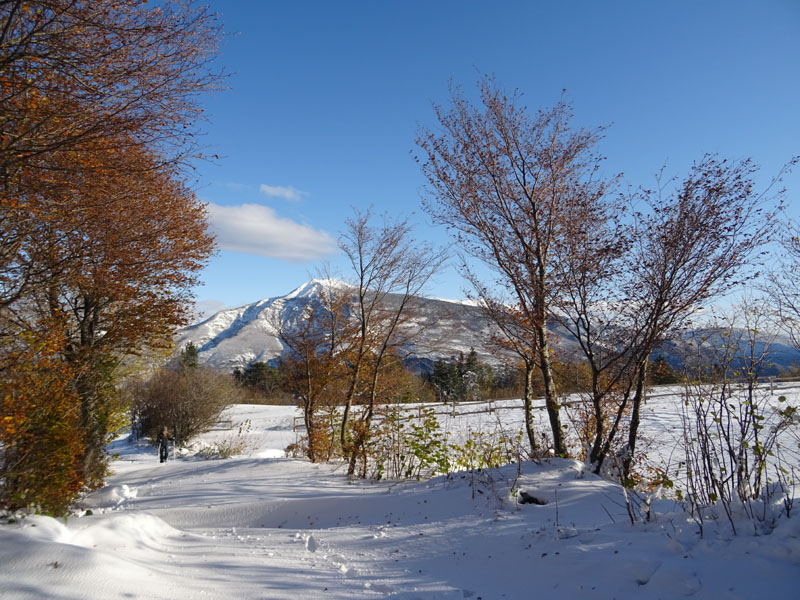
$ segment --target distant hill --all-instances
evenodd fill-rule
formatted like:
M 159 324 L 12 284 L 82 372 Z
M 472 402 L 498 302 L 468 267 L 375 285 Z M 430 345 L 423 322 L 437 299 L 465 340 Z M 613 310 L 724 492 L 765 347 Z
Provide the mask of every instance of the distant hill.
M 746 355 L 751 351 L 746 335 L 742 335 L 734 343 L 725 330 L 710 328 L 698 328 L 686 333 L 681 339 L 663 344 L 654 354 L 653 358 L 660 356 L 674 369 L 682 369 L 687 356 L 690 364 L 699 362 L 706 367 L 713 366 L 724 354 L 721 348 L 739 345 L 739 356 Z M 783 374 L 792 367 L 800 365 L 800 353 L 784 338 L 778 338 L 766 346 L 765 342 L 757 339 L 753 345 L 752 352 L 756 358 L 767 352 L 760 371 L 760 376 L 775 376 Z M 730 367 L 735 370 L 741 370 L 745 365 L 743 359 L 733 358 Z M 700 348 L 699 353 L 691 348 Z
M 314 279 L 306 283 L 284 296 L 265 299 L 237 308 L 222 310 L 196 324 L 179 331 L 175 342 L 180 349 L 191 341 L 198 349 L 198 355 L 201 362 L 220 369 L 231 370 L 257 362 L 270 362 L 278 358 L 284 350 L 275 327 L 291 327 L 307 305 L 320 302 L 320 294 L 328 285 L 346 289 L 348 285 L 338 281 Z M 489 341 L 497 331 L 478 306 L 469 303 L 435 299 L 420 299 L 419 323 L 420 332 L 412 347 L 407 349 L 411 357 L 409 363 L 416 370 L 429 370 L 435 360 L 453 358 L 474 348 L 482 362 L 498 363 L 502 360 L 488 348 Z M 800 353 L 787 344 L 779 343 L 771 345 L 766 375 L 777 374 L 794 364 L 800 364 Z M 680 368 L 683 354 L 680 350 L 686 342 L 664 344 L 655 355 L 661 355 L 674 368 Z M 569 335 L 558 327 L 551 327 L 564 354 L 573 355 L 576 343 Z M 709 343 L 720 343 L 719 333 L 709 330 L 704 335 Z M 397 296 L 389 296 L 389 302 L 397 301 Z

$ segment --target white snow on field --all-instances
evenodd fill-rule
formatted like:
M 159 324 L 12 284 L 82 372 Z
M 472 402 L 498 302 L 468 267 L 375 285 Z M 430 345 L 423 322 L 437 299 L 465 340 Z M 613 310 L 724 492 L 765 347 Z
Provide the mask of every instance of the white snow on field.
M 199 446 L 235 437 L 240 423 L 248 452 L 232 459 L 202 460 L 186 454 L 159 465 L 154 448 L 117 440 L 109 450 L 120 455 L 106 486 L 82 501 L 93 514 L 61 520 L 36 515 L 0 527 L 0 598 L 113 599 L 356 599 L 365 598 L 430 599 L 703 599 L 798 598 L 800 593 L 800 517 L 784 518 L 770 534 L 759 535 L 744 526 L 734 538 L 726 522 L 706 523 L 705 536 L 673 500 L 656 501 L 654 522 L 630 525 L 621 488 L 589 473 L 580 462 L 558 459 L 480 472 L 466 472 L 422 482 L 348 482 L 341 465 L 313 465 L 304 460 L 283 458 L 283 449 L 299 438 L 292 425 L 298 411 L 292 407 L 242 405 L 228 409 L 220 426 L 202 436 Z M 661 441 L 653 455 L 669 457 L 678 426 L 675 394 L 654 395 L 644 421 L 645 435 Z M 521 414 L 510 401 L 492 413 L 478 412 L 475 406 L 460 406 L 459 412 L 472 413 L 455 419 L 442 415 L 443 427 L 454 433 L 520 424 Z M 517 503 L 525 495 L 543 504 Z M 781 392 L 798 399 L 797 388 Z

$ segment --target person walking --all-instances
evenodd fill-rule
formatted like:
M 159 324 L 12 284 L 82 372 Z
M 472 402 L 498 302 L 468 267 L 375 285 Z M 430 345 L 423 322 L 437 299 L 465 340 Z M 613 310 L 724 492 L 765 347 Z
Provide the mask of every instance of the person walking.
M 166 427 L 164 427 L 157 437 L 157 442 L 159 446 L 159 453 L 160 463 L 163 463 L 167 461 L 168 453 L 168 447 L 169 441 L 174 441 L 174 438 L 170 436 L 168 431 Z

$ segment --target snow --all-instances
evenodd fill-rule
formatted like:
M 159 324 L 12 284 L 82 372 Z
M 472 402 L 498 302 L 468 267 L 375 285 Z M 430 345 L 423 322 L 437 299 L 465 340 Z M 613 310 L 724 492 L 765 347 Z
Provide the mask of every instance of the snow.
M 312 279 L 284 296 L 264 299 L 238 308 L 223 310 L 178 332 L 175 339 L 176 348 L 183 348 L 191 341 L 198 349 L 198 356 L 201 363 L 225 370 L 245 367 L 253 362 L 267 362 L 281 355 L 283 351 L 283 345 L 277 333 L 278 328 L 290 326 L 304 306 L 321 296 L 325 290 L 347 291 L 353 287 L 335 279 Z M 473 303 L 431 300 L 424 302 L 418 316 L 409 326 L 421 332 L 414 342 L 414 354 L 419 358 L 438 359 L 458 356 L 459 352 L 467 353 L 473 346 L 480 349 L 482 341 L 496 333 L 488 323 L 484 314 Z M 485 362 L 498 363 L 497 356 L 479 351 L 479 357 Z
M 321 295 L 323 291 L 328 290 L 339 292 L 352 290 L 353 286 L 339 280 L 331 278 L 323 279 L 319 279 L 315 278 L 303 284 L 285 296 L 284 298 L 288 300 L 290 299 L 312 297 Z
M 705 536 L 673 500 L 656 500 L 652 522 L 630 525 L 621 487 L 592 475 L 577 461 L 558 459 L 440 477 L 425 482 L 349 482 L 341 465 L 318 465 L 284 456 L 283 448 L 299 439 L 293 428 L 297 411 L 294 407 L 239 405 L 229 409 L 219 427 L 203 435 L 194 449 L 159 465 L 154 447 L 119 439 L 109 449 L 118 455 L 106 487 L 84 498 L 82 515 L 63 520 L 34 515 L 0 527 L 0 597 L 77 599 L 158 598 L 314 599 L 318 598 L 477 599 L 559 598 L 572 599 L 632 599 L 797 597 L 797 576 L 800 571 L 800 517 L 783 518 L 769 535 L 742 527 L 736 537 L 724 521 L 706 523 Z M 454 434 L 522 417 L 508 405 L 494 413 L 479 413 L 474 406 L 458 407 L 466 414 L 450 420 L 445 427 Z M 667 439 L 675 394 L 655 395 L 644 422 L 646 433 Z M 231 459 L 201 460 L 190 452 L 237 436 L 240 423 L 247 452 Z
M 453 299 L 438 297 L 431 297 L 430 300 L 448 303 L 449 304 L 453 304 L 474 307 L 478 307 L 482 306 L 482 301 L 477 299 Z

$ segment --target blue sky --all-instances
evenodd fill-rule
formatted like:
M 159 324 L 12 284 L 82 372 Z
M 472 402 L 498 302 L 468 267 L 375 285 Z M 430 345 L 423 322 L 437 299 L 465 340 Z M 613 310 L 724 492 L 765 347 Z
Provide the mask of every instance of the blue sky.
M 227 90 L 207 98 L 206 152 L 220 156 L 219 161 L 197 164 L 198 196 L 207 203 L 221 251 L 202 274 L 204 284 L 195 291 L 200 308 L 236 306 L 289 292 L 315 274 L 325 260 L 347 275 L 335 242 L 353 208 L 411 218 L 418 238 L 450 245 L 446 232 L 432 225 L 419 205 L 423 178 L 411 155 L 418 126 L 436 126 L 431 103 L 446 103 L 451 79 L 472 96 L 479 73 L 494 74 L 503 88 L 520 90 L 531 110 L 550 107 L 566 88 L 579 126 L 611 126 L 599 148 L 605 154 L 608 173 L 623 173 L 626 185 L 653 185 L 655 173 L 666 163 L 668 174 L 680 176 L 707 151 L 736 159 L 751 157 L 761 168 L 764 183 L 800 150 L 800 2 L 795 0 L 551 1 L 480 2 L 467 0 L 341 1 L 210 1 L 229 34 L 218 62 L 231 74 Z M 463 298 L 463 281 L 449 268 L 428 288 L 429 296 Z M 800 219 L 800 172 L 785 178 L 790 215 Z

